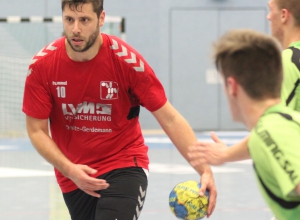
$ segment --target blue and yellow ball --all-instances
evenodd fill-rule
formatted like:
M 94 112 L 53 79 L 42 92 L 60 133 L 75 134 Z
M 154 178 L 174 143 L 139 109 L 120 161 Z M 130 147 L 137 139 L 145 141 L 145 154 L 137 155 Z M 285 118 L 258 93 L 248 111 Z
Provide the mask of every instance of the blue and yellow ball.
M 170 193 L 169 198 L 169 204 L 170 208 L 173 213 L 178 219 L 187 220 L 198 220 L 203 219 L 207 215 L 207 211 L 209 200 L 209 194 L 207 190 L 204 196 L 199 196 L 199 189 L 201 188 L 201 184 L 192 180 L 180 183 L 175 186 Z

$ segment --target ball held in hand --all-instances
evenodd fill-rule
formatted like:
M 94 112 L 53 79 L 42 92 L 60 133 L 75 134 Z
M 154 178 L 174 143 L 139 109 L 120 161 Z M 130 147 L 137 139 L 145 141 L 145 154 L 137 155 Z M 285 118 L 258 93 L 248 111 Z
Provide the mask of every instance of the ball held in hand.
M 203 219 L 207 215 L 207 211 L 209 200 L 209 194 L 207 190 L 204 196 L 199 196 L 199 189 L 201 188 L 201 184 L 196 181 L 190 180 L 188 181 L 179 183 L 174 187 L 170 193 L 169 198 L 169 205 L 171 210 L 176 217 L 180 219 L 187 220 L 196 220 Z

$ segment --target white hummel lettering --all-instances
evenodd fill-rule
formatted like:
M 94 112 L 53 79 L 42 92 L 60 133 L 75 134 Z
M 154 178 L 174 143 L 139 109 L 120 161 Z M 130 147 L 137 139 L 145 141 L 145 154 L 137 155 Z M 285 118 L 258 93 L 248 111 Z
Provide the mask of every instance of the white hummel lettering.
M 133 220 L 136 220 L 136 217 L 135 214 Z
M 135 54 L 131 52 L 130 55 L 131 53 L 131 59 L 126 59 L 124 60 L 128 63 L 136 63 L 136 55 Z
M 142 60 L 140 60 L 140 66 L 138 67 L 134 67 L 134 69 L 138 72 L 144 72 L 144 64 Z

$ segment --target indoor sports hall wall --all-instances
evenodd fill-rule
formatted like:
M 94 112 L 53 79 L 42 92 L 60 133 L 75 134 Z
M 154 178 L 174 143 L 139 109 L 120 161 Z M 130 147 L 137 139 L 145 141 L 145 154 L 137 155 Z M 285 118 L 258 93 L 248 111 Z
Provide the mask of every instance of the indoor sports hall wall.
M 190 123 L 195 130 L 244 130 L 243 126 L 232 122 L 219 79 L 210 59 L 210 51 L 212 42 L 218 38 L 224 32 L 232 28 L 250 28 L 269 33 L 268 23 L 266 16 L 268 12 L 267 0 L 254 0 L 248 1 L 232 0 L 116 0 L 104 0 L 104 8 L 108 16 L 123 16 L 126 20 L 126 41 L 139 51 L 153 68 L 165 87 L 169 100 L 183 115 Z M 43 16 L 48 17 L 61 15 L 60 0 L 16 0 L 10 1 L 0 0 L 1 17 L 13 16 L 17 15 L 22 17 L 37 16 Z M 13 36 L 19 43 L 19 48 L 5 48 L 0 38 L 0 59 L 5 54 L 14 53 L 16 57 L 20 54 L 33 54 L 38 52 L 37 46 L 49 43 L 50 38 L 45 37 L 42 29 L 38 32 L 31 30 L 29 26 L 21 31 L 18 37 Z M 150 113 L 142 108 L 141 117 L 142 129 L 158 129 L 159 126 Z M 10 37 L 10 32 L 0 32 L 0 37 Z M 1 93 L 0 95 L 0 106 L 1 104 Z M 24 80 L 26 74 L 24 71 Z

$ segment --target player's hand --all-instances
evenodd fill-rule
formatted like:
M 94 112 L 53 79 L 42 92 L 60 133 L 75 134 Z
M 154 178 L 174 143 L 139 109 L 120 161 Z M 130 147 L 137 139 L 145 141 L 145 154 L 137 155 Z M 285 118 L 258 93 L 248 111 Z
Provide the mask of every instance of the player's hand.
M 221 165 L 225 163 L 226 161 L 228 148 L 225 143 L 220 140 L 214 132 L 211 132 L 211 137 L 214 142 L 196 142 L 194 146 L 190 146 L 189 148 L 188 155 L 190 163 L 193 167 L 200 166 L 198 165 L 204 164 L 217 165 Z
M 96 191 L 105 189 L 109 187 L 109 184 L 105 181 L 107 180 L 99 179 L 89 176 L 94 174 L 98 171 L 94 169 L 93 169 L 86 165 L 82 165 L 74 164 L 68 173 L 68 178 L 72 180 L 78 187 L 80 189 L 86 193 L 92 196 L 100 198 L 100 194 L 95 192 Z
M 199 191 L 199 195 L 204 197 L 206 189 L 209 193 L 209 201 L 207 213 L 207 218 L 209 218 L 212 214 L 214 210 L 216 205 L 217 193 L 216 187 L 214 182 L 213 175 L 211 171 L 211 169 L 207 169 L 201 174 L 201 178 L 200 183 L 201 181 L 201 187 Z

